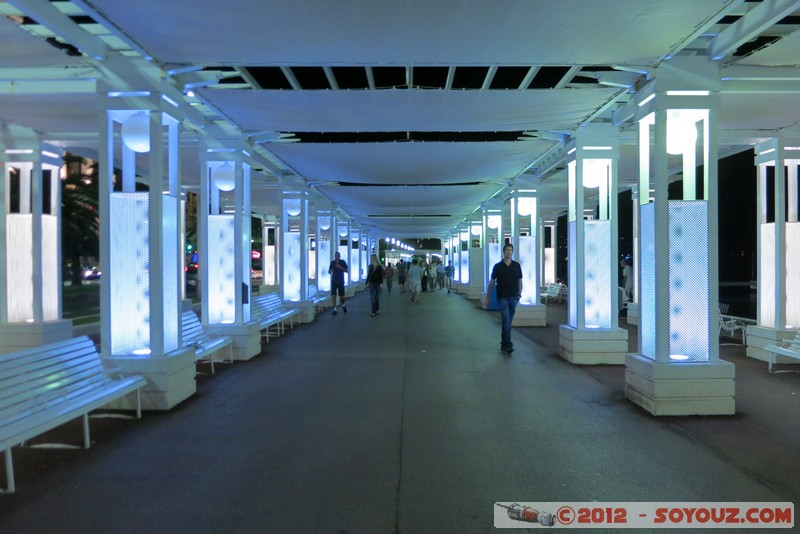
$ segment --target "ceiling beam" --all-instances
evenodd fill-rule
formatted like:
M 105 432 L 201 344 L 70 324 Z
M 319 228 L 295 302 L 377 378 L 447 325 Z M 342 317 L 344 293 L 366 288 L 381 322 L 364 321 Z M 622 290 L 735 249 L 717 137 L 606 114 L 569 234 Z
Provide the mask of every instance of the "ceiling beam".
M 56 35 L 82 52 L 95 60 L 102 61 L 108 56 L 109 49 L 103 41 L 81 28 L 68 17 L 46 0 L 9 0 L 9 3 L 30 18 L 46 27 Z
M 800 0 L 766 0 L 757 5 L 742 17 L 717 35 L 712 41 L 709 54 L 713 60 L 720 60 L 734 53 L 740 46 L 756 37 L 778 21 L 800 8 Z

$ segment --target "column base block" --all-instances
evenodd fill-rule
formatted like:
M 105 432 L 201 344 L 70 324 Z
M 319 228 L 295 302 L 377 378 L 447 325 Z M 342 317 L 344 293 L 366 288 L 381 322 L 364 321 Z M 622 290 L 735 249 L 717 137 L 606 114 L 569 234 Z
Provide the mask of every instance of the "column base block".
M 299 314 L 294 317 L 294 321 L 301 324 L 310 323 L 314 321 L 316 313 L 316 308 L 313 302 L 305 301 L 304 302 L 292 303 L 290 304 L 290 308 L 299 310 Z
M 768 362 L 770 353 L 762 348 L 767 345 L 777 345 L 786 340 L 790 340 L 794 338 L 796 330 L 782 330 L 756 325 L 747 325 L 747 347 L 746 352 L 747 356 L 761 361 Z M 777 355 L 776 363 L 797 363 L 796 360 L 785 358 Z
M 207 327 L 209 334 L 225 335 L 233 338 L 232 357 L 233 361 L 244 361 L 249 360 L 261 353 L 261 336 L 259 323 L 255 322 L 251 322 L 240 325 L 215 325 Z M 217 360 L 227 357 L 227 349 L 223 349 L 215 355 Z
M 478 286 L 468 285 L 465 292 L 467 298 L 476 300 L 481 299 L 484 292 L 484 288 Z
M 67 319 L 37 323 L 0 323 L 0 354 L 36 347 L 69 339 L 73 337 L 72 321 Z
M 118 357 L 114 356 L 103 358 L 104 364 L 107 368 L 116 370 L 125 375 L 140 375 L 145 377 L 148 383 L 141 391 L 142 408 L 146 410 L 155 410 L 164 411 L 169 410 L 192 395 L 196 392 L 196 384 L 195 380 L 196 368 L 193 349 L 181 349 L 160 357 L 152 357 L 138 358 L 122 356 Z M 107 408 L 116 409 L 133 410 L 136 406 L 136 395 L 132 394 L 109 404 Z
M 568 325 L 560 325 L 559 331 L 560 343 L 559 355 L 564 359 L 575 365 L 596 365 L 603 364 L 620 365 L 625 363 L 625 359 L 628 349 L 628 331 L 620 328 L 606 329 L 577 329 Z
M 516 309 L 514 318 L 512 322 L 512 327 L 546 326 L 546 306 L 542 305 L 525 305 L 519 304 Z
M 640 406 L 653 415 L 662 416 L 703 415 L 735 415 L 735 366 L 729 362 L 721 361 L 710 363 L 658 363 L 639 354 L 629 354 L 626 358 L 626 384 L 625 395 L 632 402 Z
M 639 325 L 640 312 L 639 303 L 629 303 L 627 307 L 627 315 L 626 322 L 631 325 Z

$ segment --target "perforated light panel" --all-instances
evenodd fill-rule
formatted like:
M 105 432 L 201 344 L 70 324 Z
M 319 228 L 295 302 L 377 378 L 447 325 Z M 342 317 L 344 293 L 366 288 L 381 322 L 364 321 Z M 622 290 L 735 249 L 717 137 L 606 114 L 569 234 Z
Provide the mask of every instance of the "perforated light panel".
M 586 327 L 611 328 L 611 260 L 610 241 L 611 221 L 605 220 L 596 220 L 592 221 L 584 221 L 585 240 L 584 245 L 584 313 Z
M 176 197 L 165 195 L 162 198 L 163 207 L 162 226 L 162 241 L 163 245 L 161 273 L 163 282 L 163 321 L 164 353 L 171 352 L 179 348 L 179 327 L 180 314 L 179 291 L 180 274 L 179 262 L 180 238 L 178 229 L 180 202 Z
M 461 278 L 460 276 L 460 282 L 464 284 L 469 284 L 470 280 L 469 265 L 470 265 L 469 258 L 468 251 L 463 251 L 460 255 L 461 258 L 460 269 Z
M 7 275 L 8 284 L 6 288 L 7 300 L 7 311 L 9 323 L 18 323 L 33 320 L 33 282 L 32 275 L 33 271 L 32 244 L 32 214 L 6 214 Z
M 282 246 L 284 246 L 282 271 L 284 299 L 288 301 L 298 302 L 302 300 L 301 295 L 301 270 L 300 266 L 301 256 L 301 234 L 298 232 L 284 232 Z
M 709 335 L 708 224 L 708 202 L 703 200 L 694 201 L 669 201 L 669 312 L 670 356 L 678 355 L 689 358 L 684 361 L 693 362 L 707 362 L 710 358 Z
M 318 255 L 317 275 L 318 293 L 328 293 L 330 290 L 330 276 L 328 275 L 329 261 L 331 255 L 330 251 L 331 247 L 331 241 L 317 241 Z
M 149 293 L 150 289 L 149 222 L 149 201 L 147 192 L 115 192 L 110 195 L 109 222 L 110 229 L 109 272 L 101 275 L 107 279 L 111 289 L 110 304 L 111 354 L 117 356 L 134 355 L 134 351 L 150 349 L 150 312 Z
M 775 305 L 776 307 L 775 282 L 775 227 L 774 223 L 765 223 L 760 225 L 760 263 L 758 271 L 759 314 L 760 320 L 760 325 L 769 328 L 776 328 Z
M 793 328 L 800 328 L 800 223 L 794 222 L 786 224 L 786 323 Z
M 501 247 L 500 243 L 492 243 L 488 245 L 489 260 L 490 270 L 494 265 L 502 260 L 502 256 Z M 491 271 L 487 274 L 491 275 Z
M 537 240 L 535 236 L 520 236 L 519 243 L 518 260 L 521 264 L 523 276 L 523 292 L 519 303 L 530 305 L 537 304 L 539 296 L 538 285 L 536 282 L 536 275 L 538 252 L 536 244 Z
M 656 360 L 656 317 L 655 272 L 655 203 L 648 203 L 640 207 L 639 227 L 640 231 L 640 262 L 639 267 L 641 291 L 640 298 L 640 321 L 639 331 L 642 356 Z
M 263 273 L 263 283 L 266 285 L 275 285 L 277 284 L 275 268 L 275 260 L 276 246 L 268 246 L 264 248 L 264 257 L 262 261 Z
M 59 298 L 60 292 L 58 271 L 59 267 L 58 242 L 58 218 L 53 215 L 42 215 L 42 295 L 43 321 L 53 321 L 59 319 Z
M 208 244 L 208 261 L 209 313 L 208 324 L 231 324 L 235 322 L 235 265 L 234 256 L 235 244 L 234 219 L 233 215 L 209 215 L 208 220 L 209 239 Z
M 578 328 L 577 299 L 575 288 L 577 287 L 577 262 L 573 261 L 568 261 L 568 276 L 569 282 L 568 286 L 569 318 L 569 325 L 574 328 Z M 577 250 L 577 222 L 573 220 L 568 223 L 568 258 L 576 258 Z
M 555 248 L 544 248 L 544 283 L 546 284 L 555 283 L 556 279 L 556 263 Z
M 348 260 L 349 247 L 345 245 L 346 246 L 339 246 L 338 250 L 340 253 L 341 259 Z M 345 282 L 345 286 L 349 285 L 350 281 L 350 276 L 349 272 L 344 275 Z M 348 262 L 348 271 L 350 267 L 350 265 Z M 329 281 L 330 283 L 330 278 Z

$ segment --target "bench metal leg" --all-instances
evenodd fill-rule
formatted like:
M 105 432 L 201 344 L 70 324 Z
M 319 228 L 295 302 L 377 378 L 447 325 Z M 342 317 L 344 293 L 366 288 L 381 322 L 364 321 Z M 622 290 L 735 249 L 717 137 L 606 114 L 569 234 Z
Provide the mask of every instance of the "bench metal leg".
M 89 414 L 85 413 L 82 417 L 83 421 L 84 435 L 84 449 L 90 449 L 90 441 L 89 418 Z
M 15 484 L 13 466 L 12 452 L 10 447 L 5 450 L 5 463 L 7 483 L 6 489 L 4 491 L 8 493 L 15 493 Z

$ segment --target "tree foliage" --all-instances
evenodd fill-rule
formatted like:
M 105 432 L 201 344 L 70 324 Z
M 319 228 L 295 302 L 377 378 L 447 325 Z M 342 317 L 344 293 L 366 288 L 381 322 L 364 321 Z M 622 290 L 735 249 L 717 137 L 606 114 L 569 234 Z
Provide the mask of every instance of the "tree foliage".
M 99 209 L 98 168 L 97 163 L 78 156 L 68 154 L 63 158 L 67 171 L 62 183 L 61 198 L 62 256 L 64 264 L 64 270 L 73 285 L 80 285 L 82 281 L 81 257 L 97 257 L 99 253 Z

